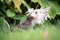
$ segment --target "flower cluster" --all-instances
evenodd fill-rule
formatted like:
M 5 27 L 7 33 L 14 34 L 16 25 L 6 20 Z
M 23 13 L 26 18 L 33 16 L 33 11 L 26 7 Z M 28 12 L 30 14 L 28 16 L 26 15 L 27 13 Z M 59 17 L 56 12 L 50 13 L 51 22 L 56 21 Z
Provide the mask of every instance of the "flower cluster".
M 43 8 L 37 9 L 35 9 L 31 8 L 33 9 L 28 9 L 27 14 L 28 12 L 27 16 L 30 16 L 34 18 L 32 21 L 34 24 L 41 24 L 45 22 L 43 21 L 48 19 L 46 18 L 50 18 L 49 14 L 48 14 L 50 7 L 44 9 Z

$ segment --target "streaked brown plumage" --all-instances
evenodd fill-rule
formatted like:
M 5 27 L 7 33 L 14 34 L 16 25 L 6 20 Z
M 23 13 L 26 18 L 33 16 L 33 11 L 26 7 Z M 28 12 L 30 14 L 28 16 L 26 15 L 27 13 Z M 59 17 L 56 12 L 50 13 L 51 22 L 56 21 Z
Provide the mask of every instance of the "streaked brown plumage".
M 24 23 L 23 21 L 23 23 L 18 25 L 17 27 L 21 29 L 23 28 L 27 29 L 30 28 L 31 24 L 31 21 L 35 18 L 31 17 L 28 17 Z

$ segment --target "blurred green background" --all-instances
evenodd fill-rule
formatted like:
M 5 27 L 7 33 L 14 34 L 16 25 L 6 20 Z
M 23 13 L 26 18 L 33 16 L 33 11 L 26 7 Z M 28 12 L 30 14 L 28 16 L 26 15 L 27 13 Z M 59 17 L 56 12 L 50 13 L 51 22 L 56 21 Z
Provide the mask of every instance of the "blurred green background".
M 60 40 L 60 0 L 0 0 L 0 40 Z M 30 8 L 38 9 L 42 7 L 43 8 L 49 7 L 47 6 L 51 6 L 51 8 L 49 12 L 50 18 L 52 18 L 44 22 L 44 24 L 40 25 L 36 25 L 32 28 L 27 30 L 23 29 L 17 29 L 16 26 L 17 25 L 24 22 L 26 20 L 27 16 L 26 15 L 26 11 Z M 48 32 L 48 39 L 44 39 L 44 37 L 43 36 L 45 31 Z

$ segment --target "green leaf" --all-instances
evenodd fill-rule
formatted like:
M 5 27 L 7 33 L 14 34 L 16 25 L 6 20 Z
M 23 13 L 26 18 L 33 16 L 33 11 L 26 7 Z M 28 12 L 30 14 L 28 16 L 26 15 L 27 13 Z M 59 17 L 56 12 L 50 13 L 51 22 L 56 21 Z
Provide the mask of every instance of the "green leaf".
M 19 15 L 17 15 L 13 17 L 13 19 L 18 20 L 20 20 L 21 16 Z
M 0 17 L 0 29 L 5 30 L 3 31 L 7 31 L 10 30 L 10 26 L 8 22 L 6 21 L 4 17 Z
M 53 8 L 52 7 L 49 11 L 49 13 L 50 17 L 54 19 L 56 15 L 56 10 Z
M 13 0 L 6 0 L 7 3 L 9 3 Z
M 51 7 L 51 11 L 48 11 L 51 12 L 52 15 L 50 15 L 53 19 L 57 14 L 60 15 L 60 7 L 57 2 L 48 2 Z M 49 14 L 50 14 L 51 13 L 49 13 Z
M 17 15 L 13 17 L 13 19 L 18 20 L 20 20 L 20 24 L 24 22 L 27 18 L 28 17 L 24 15 L 24 16 Z
M 27 18 L 27 16 L 22 16 L 20 19 L 20 24 L 24 22 Z
M 4 0 L 1 0 L 2 3 Z
M 40 0 L 30 0 L 33 2 L 38 2 Z
M 42 8 L 46 8 L 48 4 L 47 1 L 48 0 L 30 0 L 33 2 L 38 2 Z
M 10 17 L 14 17 L 15 15 L 15 14 L 12 10 L 8 9 L 6 12 L 7 16 Z

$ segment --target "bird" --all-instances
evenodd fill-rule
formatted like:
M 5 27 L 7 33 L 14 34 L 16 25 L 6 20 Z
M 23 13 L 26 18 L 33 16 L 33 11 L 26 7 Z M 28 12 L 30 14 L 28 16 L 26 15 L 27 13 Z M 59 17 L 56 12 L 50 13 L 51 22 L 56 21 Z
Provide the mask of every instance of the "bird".
M 31 27 L 31 21 L 35 18 L 31 17 L 27 17 L 27 18 L 22 24 L 18 24 L 17 27 L 20 29 L 27 29 Z

